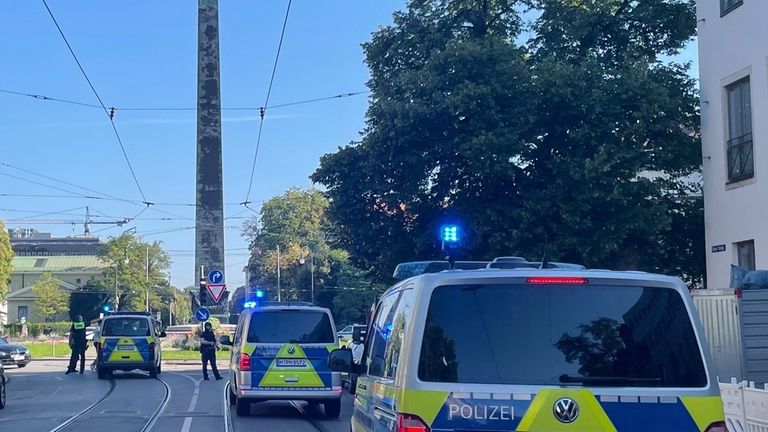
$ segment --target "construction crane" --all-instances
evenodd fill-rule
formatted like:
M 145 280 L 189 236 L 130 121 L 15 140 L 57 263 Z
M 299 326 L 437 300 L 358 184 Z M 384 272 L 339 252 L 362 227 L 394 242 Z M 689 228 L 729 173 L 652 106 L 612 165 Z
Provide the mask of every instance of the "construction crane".
M 75 225 L 82 224 L 84 228 L 84 236 L 90 236 L 91 231 L 90 228 L 91 225 L 111 225 L 122 226 L 131 222 L 131 219 L 125 218 L 117 220 L 105 221 L 96 221 L 91 218 L 89 207 L 86 208 L 85 220 L 49 220 L 29 219 L 5 220 L 4 223 L 35 224 L 60 224 Z

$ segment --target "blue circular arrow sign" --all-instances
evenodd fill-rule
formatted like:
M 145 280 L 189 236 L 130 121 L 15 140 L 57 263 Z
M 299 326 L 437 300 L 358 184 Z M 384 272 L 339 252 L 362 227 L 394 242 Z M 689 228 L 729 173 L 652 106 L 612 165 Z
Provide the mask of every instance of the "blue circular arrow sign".
M 215 284 L 220 284 L 224 282 L 224 275 L 222 271 L 215 269 L 211 271 L 210 271 L 208 275 L 208 279 L 210 283 Z
M 198 322 L 203 322 L 208 321 L 210 317 L 210 310 L 204 307 L 199 307 L 195 312 L 195 317 Z

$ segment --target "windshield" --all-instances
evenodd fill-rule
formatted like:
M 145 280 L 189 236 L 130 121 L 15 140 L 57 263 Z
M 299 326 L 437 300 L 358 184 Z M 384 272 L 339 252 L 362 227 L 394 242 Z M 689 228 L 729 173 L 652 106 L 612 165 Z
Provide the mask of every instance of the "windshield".
M 618 384 L 627 386 L 706 387 L 707 378 L 696 337 L 681 296 L 674 290 L 662 288 L 616 286 L 462 285 L 437 287 L 432 294 L 421 350 L 419 377 L 425 381 L 465 383 L 552 385 L 581 385 Z
M 261 311 L 253 313 L 249 325 L 247 342 L 252 343 L 286 343 L 331 344 L 336 342 L 329 316 L 324 311 L 304 310 L 277 310 L 273 311 Z
M 105 320 L 101 334 L 103 337 L 118 336 L 138 337 L 139 336 L 151 336 L 148 320 L 141 318 L 115 318 L 111 319 Z
M 6 339 L 2 338 L 0 338 L 0 344 L 8 344 L 8 341 Z

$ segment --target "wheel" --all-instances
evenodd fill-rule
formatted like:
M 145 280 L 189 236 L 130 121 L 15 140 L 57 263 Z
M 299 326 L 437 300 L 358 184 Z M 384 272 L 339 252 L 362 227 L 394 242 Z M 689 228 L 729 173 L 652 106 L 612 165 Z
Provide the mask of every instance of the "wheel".
M 24 368 L 27 364 L 18 364 L 17 367 L 20 368 Z
M 105 368 L 99 367 L 97 365 L 97 376 L 99 380 L 104 380 L 106 377 L 106 371 L 103 369 Z
M 148 370 L 150 378 L 157 378 L 158 374 L 158 368 L 156 365 Z
M 324 409 L 326 417 L 331 418 L 339 418 L 341 411 L 341 398 L 337 399 L 331 400 L 324 402 Z
M 1 409 L 5 408 L 6 404 L 6 396 L 7 398 L 6 391 L 6 386 L 5 381 L 4 379 L 0 379 L 0 409 Z
M 236 405 L 237 401 L 237 397 L 236 396 L 232 391 L 230 387 L 229 396 L 229 398 L 228 396 L 230 406 L 232 406 Z
M 236 414 L 241 417 L 250 415 L 250 409 L 251 405 L 250 401 L 246 399 L 236 398 Z

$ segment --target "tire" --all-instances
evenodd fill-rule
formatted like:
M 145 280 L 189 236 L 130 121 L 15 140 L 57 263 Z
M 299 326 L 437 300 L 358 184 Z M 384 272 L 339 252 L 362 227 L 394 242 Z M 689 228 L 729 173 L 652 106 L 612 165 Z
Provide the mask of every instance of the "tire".
M 6 382 L 4 379 L 0 379 L 0 409 L 1 409 L 5 408 L 7 400 L 6 387 Z
M 106 379 L 106 371 L 103 369 L 105 368 L 99 367 L 97 365 L 97 376 L 99 380 L 103 380 Z
M 236 398 L 236 412 L 237 416 L 244 417 L 250 415 L 250 411 L 251 405 L 250 401 L 246 399 Z
M 157 378 L 158 374 L 158 368 L 156 365 L 148 370 L 150 378 Z
M 325 414 L 327 418 L 334 418 L 334 419 L 339 417 L 341 412 L 341 398 L 332 400 L 324 402 L 324 408 Z
M 230 389 L 228 397 L 230 407 L 236 405 L 237 401 L 237 399 L 236 395 L 232 392 L 231 387 L 231 383 L 230 385 Z
M 23 368 L 28 365 L 26 364 L 18 364 L 17 367 L 19 368 Z

